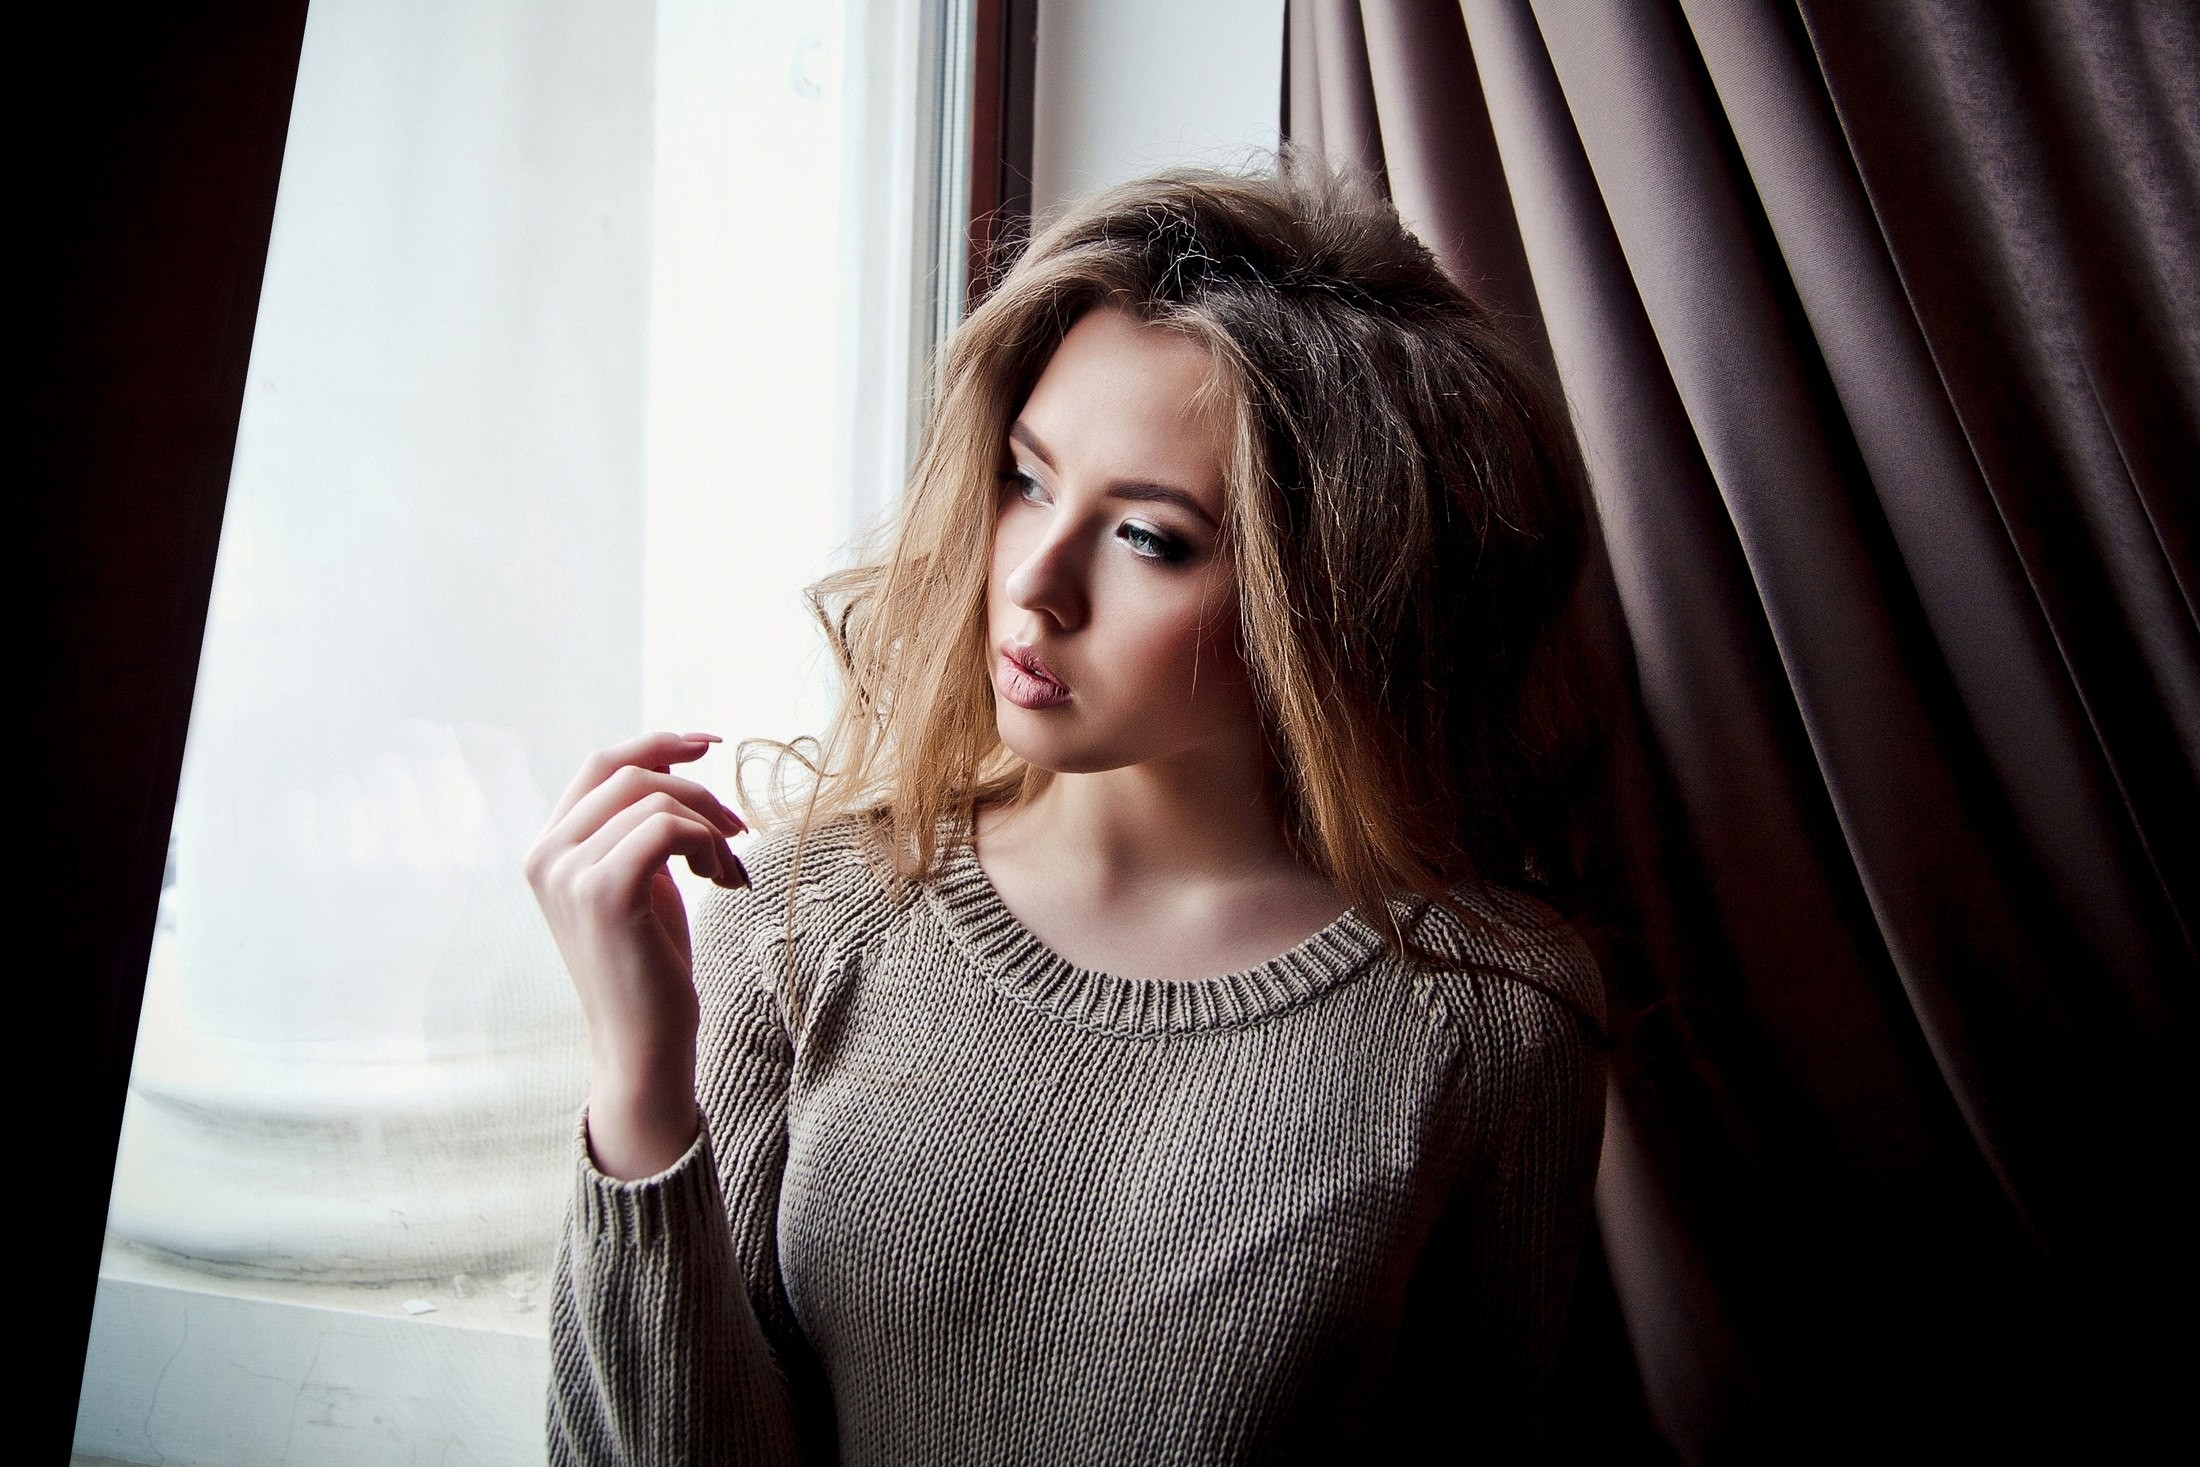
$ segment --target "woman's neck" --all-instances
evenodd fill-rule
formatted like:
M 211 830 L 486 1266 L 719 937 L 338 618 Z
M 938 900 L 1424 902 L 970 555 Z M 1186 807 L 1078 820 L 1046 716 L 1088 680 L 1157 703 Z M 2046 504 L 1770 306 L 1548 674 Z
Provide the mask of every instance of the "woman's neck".
M 1079 870 L 1108 884 L 1236 878 L 1255 871 L 1296 865 L 1275 814 L 1264 773 L 1253 758 L 1195 754 L 1095 773 L 1054 775 L 1035 798 L 1001 818 L 1077 862 Z
M 979 812 L 978 858 L 1012 913 L 1044 943 L 1079 965 L 1136 977 L 1195 978 L 1248 967 L 1288 949 L 1335 918 L 1345 905 L 1328 881 L 1294 858 L 1275 813 L 1257 760 L 1185 757 L 1096 773 L 1056 775 L 1029 803 Z

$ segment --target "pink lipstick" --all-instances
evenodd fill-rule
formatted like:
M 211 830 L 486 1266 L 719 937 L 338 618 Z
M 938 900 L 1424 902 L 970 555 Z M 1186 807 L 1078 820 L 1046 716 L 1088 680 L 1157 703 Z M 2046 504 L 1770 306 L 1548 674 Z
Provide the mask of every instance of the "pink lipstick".
M 994 683 L 1000 695 L 1020 708 L 1038 710 L 1061 706 L 1069 701 L 1072 692 L 1046 665 L 1029 645 L 1005 640 L 999 647 L 999 657 L 994 668 Z

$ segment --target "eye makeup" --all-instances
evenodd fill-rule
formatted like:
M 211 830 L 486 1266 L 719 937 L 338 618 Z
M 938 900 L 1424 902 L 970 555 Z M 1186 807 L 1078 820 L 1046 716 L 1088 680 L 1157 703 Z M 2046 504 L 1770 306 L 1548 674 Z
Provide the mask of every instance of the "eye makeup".
M 1135 520 L 1125 520 L 1114 529 L 1113 536 L 1140 558 L 1159 565 L 1172 566 L 1181 565 L 1195 557 L 1196 545 L 1155 525 Z M 1034 505 L 1047 505 L 1053 502 L 1052 496 L 1036 472 L 1019 465 L 997 471 L 996 477 L 1002 493 Z M 1160 495 L 1111 492 L 1109 498 L 1152 498 L 1161 502 L 1175 502 L 1173 491 L 1166 500 Z
M 1117 528 L 1115 536 L 1142 557 L 1159 563 L 1173 565 L 1187 561 L 1192 556 L 1192 547 L 1183 540 L 1152 527 L 1133 521 L 1127 521 Z
M 1034 503 L 1045 502 L 1047 492 L 1034 474 L 1020 468 L 1012 468 L 999 471 L 996 476 L 1003 491 L 1013 493 L 1018 497 Z

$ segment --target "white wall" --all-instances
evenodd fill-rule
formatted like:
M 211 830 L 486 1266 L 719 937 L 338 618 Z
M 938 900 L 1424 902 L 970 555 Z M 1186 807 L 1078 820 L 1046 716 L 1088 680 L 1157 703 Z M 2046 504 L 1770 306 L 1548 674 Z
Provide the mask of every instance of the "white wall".
M 1034 209 L 1043 219 L 1056 205 L 1133 177 L 1177 164 L 1244 165 L 1277 147 L 1282 78 L 1283 0 L 1041 0 L 1038 14 L 1034 154 Z

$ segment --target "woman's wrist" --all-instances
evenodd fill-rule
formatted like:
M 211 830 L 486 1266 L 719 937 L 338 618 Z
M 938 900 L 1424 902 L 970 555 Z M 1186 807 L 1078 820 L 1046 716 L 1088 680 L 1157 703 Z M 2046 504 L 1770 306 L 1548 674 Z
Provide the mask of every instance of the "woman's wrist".
M 694 1097 L 692 1054 L 685 1065 L 660 1063 L 637 1068 L 598 1066 L 591 1078 L 587 1119 L 588 1148 L 597 1170 L 613 1180 L 628 1181 L 654 1176 L 672 1166 L 692 1146 L 699 1129 L 699 1113 Z

